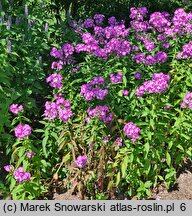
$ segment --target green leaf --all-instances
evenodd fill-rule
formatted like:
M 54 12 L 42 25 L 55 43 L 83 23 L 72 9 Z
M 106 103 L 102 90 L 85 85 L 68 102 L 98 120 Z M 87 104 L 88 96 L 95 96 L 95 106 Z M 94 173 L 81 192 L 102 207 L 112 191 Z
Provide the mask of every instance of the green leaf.
M 107 188 L 107 190 L 110 190 L 111 187 L 113 187 L 113 183 L 114 183 L 112 179 L 111 181 L 109 181 Z
M 49 132 L 47 128 L 45 132 L 45 137 L 44 137 L 42 142 L 43 152 L 45 156 L 46 158 L 47 156 L 46 145 L 49 137 L 48 134 Z
M 22 157 L 21 156 L 17 162 L 16 167 L 18 168 L 24 160 L 26 156 L 25 153 Z
M 150 188 L 152 186 L 152 182 L 150 181 L 145 182 L 144 184 L 146 188 Z
M 148 176 L 149 173 L 151 168 L 150 160 L 148 158 L 145 162 L 144 166 L 145 172 Z
M 175 170 L 171 170 L 167 175 L 166 173 L 165 180 L 166 180 L 170 178 L 175 175 L 176 171 L 175 173 Z
M 166 153 L 166 162 L 169 167 L 170 167 L 171 163 L 171 157 L 169 153 L 167 151 Z
M 12 191 L 16 184 L 16 181 L 12 176 L 10 186 L 10 191 Z
M 148 142 L 144 145 L 145 153 L 145 159 L 147 157 L 150 147 L 149 143 Z
M 191 149 L 190 151 L 189 149 L 186 153 L 191 157 L 192 155 Z
M 127 167 L 128 163 L 128 156 L 125 156 L 121 165 L 122 178 L 125 178 L 126 176 Z
M 155 128 L 155 124 L 154 119 L 151 118 L 150 121 L 150 125 L 154 131 Z
M 123 83 L 126 88 L 127 85 L 127 79 L 125 75 L 123 77 Z
M 117 173 L 116 182 L 116 186 L 117 188 L 120 182 L 120 172 Z
M 168 144 L 168 149 L 170 150 L 171 149 L 173 145 L 173 141 L 170 141 Z
M 70 161 L 71 155 L 69 152 L 68 154 L 63 157 L 62 162 L 64 163 L 68 161 L 69 159 Z
M 179 134 L 186 139 L 189 140 L 191 139 L 189 136 L 183 133 Z
M 160 175 L 158 175 L 158 178 L 162 181 L 164 181 L 164 178 Z
M 184 149 L 180 144 L 176 146 L 178 147 L 177 148 L 181 150 L 182 151 L 184 151 Z

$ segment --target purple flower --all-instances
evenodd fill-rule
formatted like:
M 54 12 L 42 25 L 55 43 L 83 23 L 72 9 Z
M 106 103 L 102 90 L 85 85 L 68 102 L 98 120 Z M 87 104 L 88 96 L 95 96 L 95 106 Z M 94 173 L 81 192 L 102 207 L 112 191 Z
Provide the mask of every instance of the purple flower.
M 123 129 L 125 132 L 128 138 L 130 138 L 132 142 L 134 142 L 139 138 L 140 132 L 140 128 L 136 126 L 133 122 L 130 122 L 126 124 Z
M 84 97 L 87 101 L 91 101 L 94 98 L 101 100 L 104 100 L 104 97 L 108 94 L 108 90 L 104 89 L 103 89 L 99 86 L 102 85 L 105 83 L 105 79 L 101 77 L 94 77 L 93 80 L 91 80 L 88 84 L 84 84 L 81 86 L 81 90 L 80 95 Z
M 22 105 L 17 104 L 13 104 L 10 106 L 10 110 L 13 114 L 17 114 L 24 109 Z
M 149 25 L 147 21 L 144 21 L 140 22 L 142 21 L 132 20 L 130 23 L 132 29 L 133 29 L 137 32 L 147 32 L 149 28 Z
M 31 151 L 30 152 L 26 152 L 27 157 L 30 159 L 37 153 Z
M 170 43 L 169 42 L 165 42 L 161 44 L 163 45 L 162 46 L 167 49 L 170 47 Z
M 130 17 L 129 15 L 130 18 L 143 21 L 143 19 L 147 14 L 148 12 L 146 7 L 137 8 L 133 7 L 130 9 Z
M 166 75 L 161 72 L 159 73 L 157 73 L 153 74 L 152 79 L 152 80 L 147 81 L 143 83 L 143 85 L 139 87 L 136 91 L 136 95 L 139 97 L 142 97 L 144 93 L 145 92 L 149 92 L 150 94 L 155 93 L 161 93 L 165 91 L 168 87 L 167 81 L 168 83 L 170 80 L 170 76 L 168 75 Z
M 57 102 L 48 102 L 48 100 L 45 104 L 45 109 L 44 113 L 45 117 L 46 117 L 50 120 L 54 119 L 58 117 L 64 122 L 67 122 L 68 120 L 73 114 L 70 107 L 70 101 L 68 100 L 66 100 L 62 97 L 55 95 L 56 101 Z
M 31 127 L 27 124 L 24 125 L 18 124 L 16 128 L 14 129 L 15 135 L 17 138 L 21 139 L 25 137 L 28 137 L 31 133 Z
M 145 62 L 144 60 L 145 65 L 155 65 L 157 62 L 154 56 L 150 55 L 148 55 L 147 57 L 146 55 Z
M 62 47 L 63 52 L 65 56 L 65 58 L 69 58 L 74 52 L 74 47 L 70 44 L 69 43 L 65 43 Z
M 85 121 L 87 122 L 87 123 L 91 121 L 91 118 L 90 117 L 86 117 Z
M 56 88 L 60 89 L 64 86 L 61 84 L 63 78 L 62 77 L 60 74 L 54 73 L 55 74 L 51 74 L 47 79 L 46 77 L 46 82 L 51 84 L 49 84 L 49 85 L 54 88 Z
M 188 92 L 185 96 L 182 103 L 181 104 L 181 108 L 185 108 L 186 107 L 190 109 L 192 108 L 192 92 Z
M 141 80 L 141 72 L 137 72 L 139 73 L 135 73 L 134 76 L 135 79 Z
M 192 23 L 191 25 L 192 17 L 192 12 L 186 13 L 183 8 L 178 8 L 180 9 L 175 10 L 174 15 L 173 19 L 172 17 L 173 26 L 165 32 L 167 36 L 170 36 L 174 38 L 177 34 L 179 36 L 181 35 L 185 35 L 187 33 L 192 33 Z
M 54 62 L 56 61 L 52 62 L 51 68 L 57 70 L 58 71 L 62 70 L 63 66 L 63 64 L 69 64 L 66 62 L 64 62 L 60 60 L 58 62 Z
M 30 181 L 31 175 L 29 172 L 25 172 L 23 171 L 23 167 L 19 167 L 16 171 L 14 171 L 13 175 L 16 181 L 20 183 L 21 183 L 27 180 L 28 181 Z
M 115 17 L 113 16 L 109 18 L 108 21 L 108 22 L 110 26 L 114 26 L 117 25 L 117 21 Z
M 119 147 L 122 146 L 122 137 L 118 137 L 115 141 L 115 142 Z
M 55 119 L 57 116 L 57 107 L 55 102 L 48 102 L 48 100 L 45 104 L 45 112 L 44 113 L 45 117 L 46 117 L 50 120 Z
M 129 91 L 127 90 L 123 90 L 122 93 L 124 96 L 128 96 L 129 95 Z
M 143 53 L 137 53 L 137 54 L 132 56 L 132 59 L 135 59 L 137 64 L 142 63 L 146 62 L 145 61 L 145 54 Z
M 97 106 L 93 109 L 88 108 L 87 112 L 90 118 L 91 117 L 95 117 L 99 118 L 99 120 L 103 121 L 107 124 L 108 124 L 112 121 L 113 117 L 113 115 L 110 111 L 108 107 L 109 106 L 103 105 L 105 106 Z
M 167 58 L 167 54 L 165 52 L 159 51 L 161 52 L 157 52 L 155 55 L 155 58 L 157 62 L 162 63 L 166 62 Z
M 169 28 L 171 24 L 167 18 L 166 19 L 166 14 L 164 14 L 160 12 L 153 12 L 155 13 L 151 14 L 149 22 L 149 24 L 153 27 L 158 31 L 160 32 L 164 32 L 167 28 Z
M 110 79 L 111 83 L 115 83 L 122 82 L 123 76 L 124 75 L 120 72 L 117 72 L 116 76 L 115 74 L 110 74 Z
M 84 28 L 91 28 L 95 26 L 94 21 L 93 19 L 89 18 L 87 19 L 86 19 L 82 25 Z
M 63 122 L 67 122 L 69 118 L 73 115 L 73 113 L 70 108 L 65 108 L 67 107 L 63 108 L 59 107 L 58 109 L 58 113 L 59 117 Z
M 155 44 L 156 43 L 152 42 L 145 41 L 144 44 L 145 47 L 148 52 L 152 52 L 155 48 Z
M 178 54 L 177 53 L 177 58 L 181 58 L 186 59 L 192 58 L 192 41 L 188 42 L 190 43 L 184 45 L 182 48 L 182 52 Z
M 101 26 L 103 24 L 103 20 L 105 16 L 102 14 L 95 14 L 94 18 L 96 25 Z
M 55 57 L 53 58 L 63 59 L 63 51 L 61 50 L 56 49 L 58 48 L 53 47 L 50 53 L 50 56 Z
M 13 168 L 13 166 L 11 165 L 8 165 L 4 166 L 4 169 L 8 172 L 10 172 Z
M 80 168 L 84 168 L 86 166 L 87 162 L 87 158 L 84 154 L 83 156 L 78 156 L 75 162 L 76 165 Z

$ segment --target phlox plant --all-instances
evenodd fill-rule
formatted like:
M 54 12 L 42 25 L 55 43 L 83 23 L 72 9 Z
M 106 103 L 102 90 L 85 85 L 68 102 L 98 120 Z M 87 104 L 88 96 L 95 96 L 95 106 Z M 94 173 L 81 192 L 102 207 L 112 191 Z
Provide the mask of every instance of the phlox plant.
M 16 138 L 16 142 L 12 147 L 12 153 L 10 161 L 11 164 L 4 166 L 4 170 L 8 172 L 8 174 L 6 178 L 10 185 L 9 187 L 11 195 L 13 199 L 28 199 L 30 200 L 39 197 L 42 193 L 46 191 L 41 181 L 41 174 L 40 170 L 41 160 L 37 146 L 34 146 L 32 142 L 32 138 L 29 139 L 33 130 L 30 124 L 30 120 L 23 115 L 25 111 L 25 107 L 20 104 L 12 104 L 10 107 L 10 111 L 15 117 L 12 122 L 12 124 L 14 127 L 14 134 Z M 32 175 L 35 169 L 35 176 Z
M 107 19 L 101 14 L 97 14 L 93 18 L 89 18 L 82 23 L 71 21 L 70 31 L 74 31 L 76 35 L 75 40 L 67 42 L 51 49 L 50 55 L 53 61 L 51 65 L 52 70 L 46 81 L 53 93 L 47 97 L 43 119 L 40 123 L 44 125 L 41 129 L 34 129 L 29 136 L 29 128 L 19 132 L 22 136 L 15 135 L 20 139 L 13 146 L 21 145 L 24 151 L 32 151 L 36 153 L 33 157 L 37 157 L 40 163 L 39 168 L 35 164 L 37 160 L 31 161 L 25 160 L 25 167 L 22 176 L 20 185 L 30 184 L 28 171 L 33 173 L 29 176 L 33 185 L 48 179 L 58 187 L 58 179 L 62 181 L 65 187 L 79 194 L 82 200 L 86 195 L 90 199 L 102 198 L 111 199 L 120 192 L 130 199 L 135 196 L 139 199 L 150 197 L 152 189 L 163 183 L 168 189 L 175 180 L 177 168 L 183 163 L 183 159 L 187 157 L 191 158 L 191 142 L 192 128 L 191 123 L 192 117 L 191 112 L 192 102 L 191 57 L 192 13 L 187 13 L 181 8 L 177 9 L 172 16 L 166 12 L 156 12 L 149 15 L 146 7 L 131 8 L 129 17 L 131 18 L 130 26 L 126 27 L 123 21 L 119 21 L 114 17 Z M 29 137 L 36 136 L 42 133 L 42 142 Z M 17 160 L 14 172 L 18 171 L 21 159 Z M 11 179 L 16 175 L 13 172 Z M 18 155 L 15 151 L 13 155 Z

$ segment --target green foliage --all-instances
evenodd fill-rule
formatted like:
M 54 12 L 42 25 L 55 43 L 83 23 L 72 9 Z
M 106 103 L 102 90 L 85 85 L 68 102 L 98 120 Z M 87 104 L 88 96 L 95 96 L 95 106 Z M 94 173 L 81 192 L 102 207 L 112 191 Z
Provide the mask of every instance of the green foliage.
M 44 82 L 47 75 L 48 67 L 49 47 L 53 44 L 59 43 L 61 36 L 61 31 L 65 26 L 64 22 L 57 24 L 57 20 L 53 18 L 53 12 L 46 6 L 54 5 L 47 1 L 42 4 L 42 1 L 14 1 L 11 3 L 4 1 L 1 4 L 0 14 L 2 21 L 0 24 L 0 47 L 2 51 L 0 55 L 0 59 L 1 63 L 0 68 L 0 132 L 1 136 L 0 143 L 8 143 L 9 134 L 5 133 L 7 127 L 10 128 L 10 121 L 9 106 L 13 103 L 25 103 L 25 107 L 34 115 L 39 116 L 37 106 L 42 106 L 42 101 L 38 101 L 37 96 L 41 94 L 41 99 L 49 92 Z M 28 3 L 28 16 L 25 15 L 25 4 Z M 40 12 L 39 7 L 41 7 L 44 13 Z M 7 24 L 11 18 L 11 25 Z M 47 22 L 48 26 L 47 31 L 45 28 Z
M 40 107 L 37 107 L 33 96 L 39 94 L 48 101 L 55 102 L 56 98 L 51 95 L 49 89 L 45 83 L 51 61 L 48 55 L 51 46 L 60 47 L 66 42 L 71 42 L 74 46 L 80 41 L 80 37 L 67 26 L 67 22 L 62 22 L 62 16 L 71 10 L 72 16 L 80 18 L 90 16 L 96 13 L 103 13 L 108 16 L 115 15 L 120 7 L 126 10 L 132 6 L 142 5 L 144 1 L 134 1 L 134 5 L 129 1 L 66 1 L 62 8 L 62 1 L 57 5 L 58 1 L 51 2 L 29 1 L 29 16 L 23 15 L 26 1 L 18 1 L 10 7 L 3 5 L 7 9 L 5 19 L 11 14 L 14 19 L 19 16 L 23 19 L 21 24 L 12 24 L 9 29 L 5 23 L 0 25 L 2 31 L 0 47 L 4 52 L 0 56 L 1 63 L 0 84 L 0 133 L 4 133 L 6 129 L 14 128 L 18 123 L 31 123 L 33 131 L 31 135 L 22 139 L 16 139 L 15 143 L 11 142 L 11 146 L 6 144 L 7 151 L 11 154 L 10 164 L 14 165 L 13 169 L 7 176 L 7 181 L 13 199 L 36 199 L 48 191 L 49 186 L 53 184 L 58 185 L 58 179 L 62 180 L 65 187 L 73 192 L 79 193 L 80 198 L 87 196 L 91 199 L 110 199 L 119 191 L 129 198 L 136 196 L 140 199 L 149 197 L 152 189 L 163 183 L 169 188 L 174 181 L 176 172 L 185 157 L 191 158 L 191 143 L 192 129 L 191 122 L 192 118 L 190 109 L 181 109 L 180 105 L 186 93 L 192 91 L 191 66 L 191 59 L 185 60 L 176 58 L 177 53 L 181 52 L 182 46 L 191 40 L 190 35 L 181 36 L 177 39 L 169 38 L 170 47 L 167 51 L 168 59 L 165 64 L 148 65 L 135 63 L 130 55 L 122 57 L 112 54 L 107 59 L 100 59 L 90 53 L 75 54 L 76 62 L 72 65 L 65 65 L 61 71 L 57 72 L 63 75 L 63 87 L 59 89 L 54 89 L 52 93 L 57 95 L 61 93 L 65 99 L 70 101 L 73 115 L 66 123 L 58 118 L 48 121 L 42 113 L 43 100 Z M 151 79 L 152 75 L 161 71 L 171 76 L 169 87 L 165 92 L 152 94 L 145 93 L 143 97 L 138 98 L 135 94 L 136 89 L 146 81 Z M 82 84 L 87 83 L 96 76 L 100 76 L 106 79 L 108 94 L 104 100 L 99 101 L 95 99 L 87 101 L 80 94 Z M 107 105 L 114 118 L 108 125 L 95 116 L 87 122 L 87 111 L 89 107 L 93 108 L 98 105 Z M 141 130 L 139 138 L 136 143 L 130 140 L 122 129 L 127 122 L 134 122 Z M 14 102 L 23 103 L 26 111 L 25 116 L 20 114 L 12 120 L 12 126 L 10 122 L 9 105 Z M 12 173 L 20 166 L 32 175 L 30 182 L 17 183 Z M 126 39 L 130 42 L 131 46 L 137 46 L 144 54 L 149 55 L 142 42 L 135 38 L 136 32 L 132 29 Z M 157 39 L 157 32 L 151 31 L 146 35 L 155 41 L 156 46 L 152 54 L 159 51 L 165 50 Z M 122 71 L 123 81 L 114 84 L 110 82 L 110 74 Z M 87 155 L 87 162 L 85 168 L 80 168 L 74 163 L 79 155 Z M 156 10 L 157 2 L 145 1 L 151 10 Z M 180 7 L 181 1 L 169 1 L 168 6 Z M 136 80 L 133 75 L 140 70 L 142 74 L 141 80 Z M 30 151 L 37 153 L 30 159 L 25 155 Z M 125 89 L 129 89 L 129 96 L 124 96 L 121 92 Z M 158 2 L 163 10 L 166 5 L 167 1 Z M 116 141 L 118 137 L 122 138 L 122 145 L 118 146 Z M 8 52 L 7 47 L 8 40 L 12 45 L 12 50 Z M 45 9 L 48 13 L 39 13 L 39 6 Z M 46 22 L 50 24 L 48 31 L 44 30 Z M 76 72 L 71 72 L 74 66 L 80 66 Z M 57 16 L 52 19 L 54 9 L 57 9 Z M 124 16 L 125 11 L 121 10 L 119 17 Z M 43 63 L 41 64 L 38 59 L 42 55 Z M 16 11 L 16 6 L 22 6 Z M 82 28 L 83 33 L 88 31 Z M 66 10 L 63 15 L 61 10 Z M 32 26 L 28 25 L 30 20 Z M 34 119 L 38 122 L 36 126 Z M 170 108 L 166 109 L 167 104 Z M 88 10 L 91 6 L 92 10 Z
M 173 13 L 176 9 L 181 7 L 188 11 L 192 10 L 192 5 L 191 1 L 187 0 L 164 0 L 160 1 L 156 0 L 151 1 L 149 0 L 133 0 L 135 1 L 127 0 L 112 0 L 114 1 L 106 0 L 96 0 L 98 1 L 90 0 L 68 0 L 65 7 L 64 8 L 66 11 L 70 11 L 71 14 L 73 18 L 78 19 L 84 19 L 89 17 L 93 17 L 96 14 L 103 14 L 107 16 L 107 17 L 114 16 L 119 19 L 123 19 L 124 20 L 129 21 L 129 11 L 131 7 L 140 7 L 144 6 L 148 8 L 150 12 L 161 11 L 167 11 L 171 13 Z M 64 5 L 62 1 L 55 1 L 58 6 L 58 11 L 62 11 L 63 7 L 63 5 Z

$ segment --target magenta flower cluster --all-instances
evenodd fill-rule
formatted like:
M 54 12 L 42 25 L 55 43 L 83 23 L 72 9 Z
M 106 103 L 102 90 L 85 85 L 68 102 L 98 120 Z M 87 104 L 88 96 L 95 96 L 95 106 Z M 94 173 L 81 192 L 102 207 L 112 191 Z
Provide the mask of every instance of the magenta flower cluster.
M 135 79 L 141 80 L 141 72 L 137 72 L 139 73 L 135 73 L 134 76 Z
M 151 14 L 149 22 L 150 25 L 154 27 L 157 31 L 162 32 L 166 31 L 166 29 L 167 29 L 171 26 L 171 22 L 166 18 L 169 17 L 169 14 L 165 13 L 157 12 L 153 12 L 155 13 Z
M 50 76 L 46 78 L 46 82 L 49 83 L 49 84 L 51 87 L 60 89 L 64 86 L 61 84 L 63 78 L 60 74 L 54 73 L 55 74 L 51 74 Z
M 162 51 L 157 52 L 154 56 L 152 55 L 147 55 L 147 56 L 143 53 L 138 53 L 134 55 L 132 55 L 132 59 L 136 61 L 137 64 L 142 63 L 143 63 L 148 66 L 149 65 L 155 65 L 157 63 L 162 63 L 166 62 L 167 58 L 167 56 L 166 52 Z
M 10 107 L 10 111 L 14 114 L 18 114 L 21 110 L 22 112 L 24 108 L 23 109 L 23 105 L 16 104 L 12 104 Z
M 152 76 L 152 80 L 147 81 L 142 84 L 144 85 L 142 85 L 137 89 L 135 94 L 139 97 L 142 97 L 145 92 L 149 92 L 150 94 L 155 93 L 160 93 L 165 92 L 168 87 L 168 83 L 166 83 L 170 81 L 170 76 L 168 75 L 166 75 L 161 72 L 160 73 L 156 73 Z
M 123 131 L 125 131 L 126 135 L 129 139 L 131 139 L 132 142 L 134 142 L 139 138 L 140 134 L 140 128 L 136 126 L 133 122 L 130 122 L 128 123 L 124 126 Z
M 103 24 L 103 23 L 105 16 L 102 14 L 95 14 L 94 19 L 88 18 L 83 22 L 82 27 L 87 28 L 92 28 L 96 26 L 102 26 Z
M 110 79 L 111 83 L 115 83 L 122 82 L 123 76 L 124 75 L 120 72 L 117 72 L 117 74 L 110 74 Z
M 181 108 L 185 108 L 186 107 L 190 109 L 192 108 L 192 92 L 188 92 L 185 96 L 182 103 L 181 104 Z
M 18 183 L 21 183 L 27 180 L 28 181 L 30 181 L 31 175 L 29 172 L 24 172 L 24 171 L 23 167 L 19 167 L 18 169 L 13 172 L 13 175 L 15 179 Z M 4 169 L 8 172 L 12 171 L 13 170 L 13 166 L 11 165 L 8 165 L 4 166 Z
M 131 28 L 135 30 L 137 32 L 146 32 L 149 30 L 153 29 L 158 32 L 160 33 L 161 40 L 165 40 L 165 39 L 170 37 L 175 38 L 177 34 L 178 36 L 183 35 L 187 33 L 188 33 L 192 34 L 192 26 L 191 22 L 192 18 L 192 13 L 187 13 L 181 8 L 177 9 L 174 13 L 174 16 L 171 18 L 169 13 L 165 12 L 155 12 L 150 15 L 150 17 L 149 21 L 145 21 L 143 17 L 146 17 L 147 11 L 147 9 L 141 8 L 131 8 L 130 11 L 131 12 L 130 17 L 134 20 L 130 22 L 131 26 Z
M 10 172 L 13 168 L 13 166 L 11 165 L 5 165 L 4 167 L 5 171 Z
M 122 90 L 122 95 L 127 96 L 129 95 L 129 91 L 127 90 Z
M 104 100 L 104 97 L 108 94 L 108 90 L 106 89 L 102 89 L 101 87 L 104 83 L 105 85 L 105 79 L 101 77 L 94 77 L 89 83 L 85 84 L 84 83 L 81 87 L 81 90 L 80 95 L 84 97 L 87 101 L 91 101 L 94 98 L 101 100 Z
M 48 102 L 48 100 L 45 104 L 45 109 L 44 114 L 47 119 L 52 120 L 58 117 L 64 122 L 67 122 L 69 118 L 73 115 L 72 110 L 71 112 L 70 101 L 68 100 L 66 100 L 62 97 L 57 97 L 56 101 L 54 102 Z
M 145 20 L 147 16 L 148 11 L 146 7 L 142 7 L 138 8 L 130 8 L 130 18 L 133 19 L 130 23 L 131 27 L 127 29 L 123 21 L 118 22 L 115 17 L 110 17 L 108 20 L 108 26 L 104 27 L 103 25 L 105 16 L 101 14 L 96 14 L 93 19 L 91 18 L 86 19 L 82 24 L 73 21 L 72 26 L 74 31 L 78 33 L 82 41 L 73 46 L 72 44 L 68 43 L 64 44 L 61 49 L 53 47 L 50 54 L 53 57 L 58 59 L 58 61 L 52 63 L 52 69 L 61 70 L 65 64 L 73 64 L 75 61 L 73 57 L 74 53 L 86 52 L 99 58 L 106 59 L 112 55 L 122 56 L 132 55 L 132 59 L 136 59 L 136 63 L 143 63 L 146 65 L 154 65 L 157 63 L 164 63 L 167 59 L 167 54 L 161 50 L 155 53 L 156 45 L 157 42 L 161 44 L 163 48 L 170 48 L 169 38 L 176 38 L 176 37 L 187 33 L 192 34 L 192 13 L 187 13 L 181 8 L 176 10 L 172 18 L 167 12 L 155 12 L 151 14 L 149 21 Z M 154 51 L 153 55 L 144 53 L 141 46 L 137 46 L 131 41 L 127 41 L 128 37 L 132 32 L 136 33 L 136 38 L 143 43 L 145 49 L 150 53 Z M 157 41 L 153 41 L 151 37 L 148 37 L 148 31 L 156 32 L 157 36 Z M 83 33 L 82 28 L 87 28 L 90 32 Z M 134 54 L 130 54 L 132 50 Z M 185 58 L 185 54 L 182 56 Z
M 37 153 L 31 151 L 30 152 L 26 152 L 27 157 L 30 159 Z
M 115 141 L 115 143 L 116 143 L 118 147 L 122 146 L 122 137 L 118 137 Z
M 104 105 L 105 106 L 97 106 L 93 109 L 88 108 L 87 112 L 90 119 L 90 117 L 98 117 L 99 119 L 99 120 L 103 121 L 107 124 L 111 122 L 113 118 L 113 114 L 110 111 L 108 106 Z
M 73 45 L 69 44 L 70 43 L 65 43 L 62 47 L 61 49 L 57 49 L 56 47 L 53 47 L 50 53 L 50 57 L 51 56 L 59 60 L 57 61 L 59 62 L 53 62 L 51 67 L 52 69 L 61 70 L 63 67 L 63 65 L 67 65 L 73 63 L 74 61 L 72 56 L 75 50 Z
M 136 8 L 134 7 L 130 9 L 130 16 L 128 16 L 132 19 L 135 19 L 139 21 L 143 21 L 144 17 L 146 17 L 148 12 L 147 8 L 146 7 Z
M 180 58 L 187 59 L 192 58 L 192 41 L 188 42 L 190 43 L 184 45 L 182 48 L 182 52 L 181 52 L 178 54 L 177 54 L 176 58 Z
M 18 183 L 21 183 L 27 180 L 28 181 L 30 181 L 31 175 L 29 172 L 24 172 L 24 171 L 23 167 L 19 167 L 16 171 L 14 171 L 13 175 L 15 179 Z
M 20 139 L 24 139 L 22 138 L 27 137 L 31 134 L 31 127 L 27 124 L 23 124 L 25 125 L 18 124 L 16 128 L 14 130 L 15 136 Z
M 76 46 L 76 52 L 78 53 L 83 52 L 87 52 L 98 57 L 98 58 L 102 58 L 107 59 L 108 56 L 114 54 L 118 56 L 125 56 L 129 54 L 131 50 L 131 46 L 128 41 L 124 39 L 124 38 L 128 36 L 128 29 L 125 28 L 125 25 L 116 21 L 115 17 L 111 17 L 108 21 L 110 26 L 105 27 L 101 27 L 102 23 L 103 23 L 104 15 L 99 14 L 101 15 L 96 14 L 94 18 L 95 20 L 89 18 L 83 23 L 83 27 L 89 28 L 93 28 L 93 30 L 94 36 L 90 33 L 80 33 L 83 43 L 78 43 Z
M 87 162 L 87 158 L 84 154 L 83 156 L 78 156 L 76 160 L 75 159 L 75 164 L 80 168 L 84 168 L 86 166 Z

